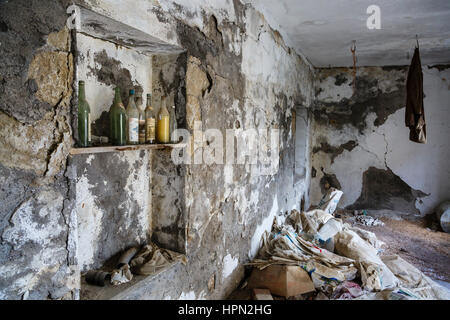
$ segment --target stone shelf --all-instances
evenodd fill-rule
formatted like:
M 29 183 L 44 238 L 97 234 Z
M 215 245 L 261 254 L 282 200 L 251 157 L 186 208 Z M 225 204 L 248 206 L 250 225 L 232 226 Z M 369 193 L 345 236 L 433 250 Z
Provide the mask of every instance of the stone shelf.
M 98 153 L 119 152 L 126 151 L 147 150 L 168 149 L 179 148 L 183 148 L 187 145 L 184 143 L 179 143 L 177 144 L 152 144 L 136 145 L 114 146 L 99 146 L 83 148 L 71 148 L 69 152 L 71 154 L 69 155 L 88 154 Z

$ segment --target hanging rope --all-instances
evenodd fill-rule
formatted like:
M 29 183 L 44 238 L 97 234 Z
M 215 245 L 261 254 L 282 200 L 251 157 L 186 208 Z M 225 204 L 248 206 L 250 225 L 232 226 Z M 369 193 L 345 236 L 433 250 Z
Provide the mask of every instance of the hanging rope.
M 355 94 L 356 90 L 356 64 L 357 60 L 356 55 L 356 40 L 353 40 L 353 44 L 351 48 L 350 49 L 352 53 L 353 61 L 353 94 Z

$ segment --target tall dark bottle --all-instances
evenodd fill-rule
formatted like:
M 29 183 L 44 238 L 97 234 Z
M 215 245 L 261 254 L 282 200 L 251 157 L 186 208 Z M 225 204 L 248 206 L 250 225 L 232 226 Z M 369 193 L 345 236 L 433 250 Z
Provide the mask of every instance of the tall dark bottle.
M 87 147 L 91 146 L 91 138 L 90 107 L 86 99 L 85 94 L 85 81 L 79 81 L 78 105 L 78 143 L 80 147 Z
M 127 126 L 127 115 L 123 104 L 121 99 L 120 92 L 120 88 L 116 86 L 115 90 L 115 94 L 114 101 L 111 107 L 109 112 L 110 122 L 110 136 L 112 145 L 121 146 L 126 145 L 127 141 L 127 136 L 126 132 Z

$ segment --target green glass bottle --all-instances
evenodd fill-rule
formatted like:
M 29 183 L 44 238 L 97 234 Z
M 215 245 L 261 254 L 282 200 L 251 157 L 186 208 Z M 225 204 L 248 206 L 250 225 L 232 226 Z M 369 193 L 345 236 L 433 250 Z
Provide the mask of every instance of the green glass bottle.
M 78 143 L 80 147 L 87 147 L 91 146 L 91 133 L 90 112 L 90 107 L 85 97 L 85 81 L 79 81 L 78 105 Z
M 121 145 L 126 145 L 127 141 L 126 129 L 127 125 L 127 117 L 125 109 L 121 99 L 120 92 L 120 88 L 116 86 L 115 91 L 115 95 L 114 100 L 109 112 L 110 120 L 110 135 L 112 145 L 123 146 Z

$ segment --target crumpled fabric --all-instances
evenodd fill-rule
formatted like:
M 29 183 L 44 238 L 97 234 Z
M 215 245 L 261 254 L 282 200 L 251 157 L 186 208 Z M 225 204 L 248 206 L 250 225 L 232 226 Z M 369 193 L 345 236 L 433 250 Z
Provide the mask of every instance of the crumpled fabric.
M 395 275 L 399 279 L 401 287 L 410 289 L 408 290 L 412 292 L 412 295 L 418 299 L 435 299 L 450 300 L 450 295 L 447 289 L 437 283 L 424 274 L 418 269 L 397 255 L 391 255 L 389 256 L 382 256 L 381 258 L 386 265 Z
M 424 105 L 423 100 L 424 96 L 423 89 L 423 74 L 421 65 L 419 48 L 416 46 L 414 53 L 408 72 L 406 87 L 406 97 L 405 120 L 405 124 L 410 130 L 410 134 L 409 139 L 414 142 L 421 143 L 426 143 L 426 126 L 424 112 Z
M 362 295 L 363 291 L 360 286 L 356 283 L 351 281 L 343 281 L 342 283 L 338 285 L 331 296 L 331 299 L 336 299 L 340 300 L 353 299 L 358 297 Z
M 351 258 L 358 262 L 362 281 L 364 288 L 379 291 L 388 288 L 398 286 L 398 280 L 381 259 L 378 255 L 378 250 L 364 240 L 354 231 L 347 227 L 343 227 L 345 228 L 335 236 L 335 249 L 338 254 Z
M 133 276 L 130 270 L 130 268 L 128 264 L 124 265 L 118 269 L 114 270 L 111 274 L 111 284 L 115 285 L 119 285 L 125 283 L 126 283 L 132 280 Z
M 160 248 L 156 245 L 152 243 L 153 244 L 146 245 L 134 256 L 130 263 L 131 269 L 134 274 L 145 275 L 150 275 L 158 272 L 162 270 L 167 266 L 181 259 L 182 263 L 186 264 L 186 257 L 183 255 L 166 249 Z

